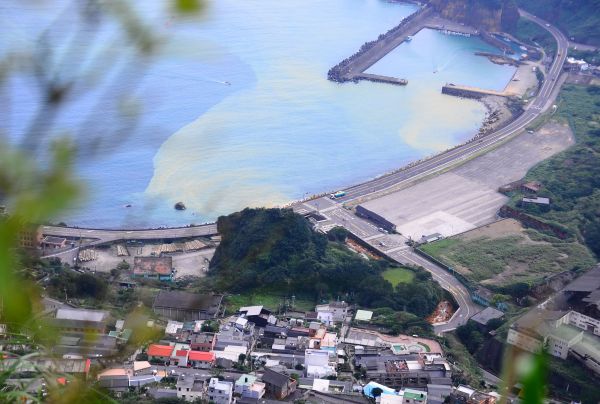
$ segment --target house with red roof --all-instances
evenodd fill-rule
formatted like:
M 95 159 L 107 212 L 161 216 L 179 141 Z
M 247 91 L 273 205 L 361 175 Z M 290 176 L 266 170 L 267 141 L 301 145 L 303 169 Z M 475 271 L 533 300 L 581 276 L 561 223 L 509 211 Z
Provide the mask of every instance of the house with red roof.
M 196 368 L 209 368 L 213 367 L 216 361 L 216 357 L 213 352 L 193 351 L 189 351 L 188 358 L 188 366 Z
M 160 360 L 164 362 L 170 362 L 171 357 L 173 353 L 174 347 L 169 345 L 151 344 L 147 350 L 148 360 Z
M 172 357 L 175 362 L 176 365 L 180 367 L 187 367 L 188 363 L 188 355 L 190 351 L 186 349 L 175 350 L 173 357 Z

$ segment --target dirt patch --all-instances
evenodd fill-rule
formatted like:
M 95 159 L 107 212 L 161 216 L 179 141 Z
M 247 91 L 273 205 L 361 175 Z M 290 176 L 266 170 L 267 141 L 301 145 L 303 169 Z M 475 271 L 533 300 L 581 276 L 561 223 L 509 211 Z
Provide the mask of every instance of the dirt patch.
M 536 89 L 538 85 L 538 81 L 536 76 L 536 72 L 532 69 L 535 67 L 537 68 L 537 64 L 531 63 L 524 63 L 518 67 L 513 77 L 504 90 L 508 93 L 519 96 L 527 96 L 527 92 Z
M 454 308 L 449 301 L 444 300 L 439 303 L 432 314 L 428 317 L 427 317 L 426 321 L 431 324 L 437 324 L 441 323 L 446 322 L 451 318 L 454 313 Z
M 371 259 L 377 260 L 381 259 L 381 257 L 372 253 L 370 250 L 357 243 L 357 242 L 347 237 L 346 241 L 346 245 L 355 252 L 364 254 L 370 258 Z
M 86 267 L 93 271 L 104 272 L 109 272 L 123 261 L 129 263 L 133 267 L 133 261 L 135 256 L 158 256 L 164 244 L 142 244 L 132 245 L 117 244 L 108 246 L 86 249 L 87 253 L 82 256 L 95 258 L 81 263 L 81 266 Z M 203 239 L 202 244 L 193 243 L 197 240 L 191 242 L 188 241 L 187 247 L 202 247 L 197 250 L 179 251 L 168 253 L 163 251 L 163 254 L 167 254 L 173 257 L 173 267 L 176 271 L 175 278 L 179 278 L 189 276 L 201 277 L 205 275 L 208 270 L 208 265 L 216 249 L 209 245 Z M 182 249 L 185 249 L 186 243 L 181 242 Z
M 566 78 L 566 83 L 571 84 L 588 85 L 592 84 L 593 76 L 589 75 L 573 73 L 569 73 L 567 79 Z
M 488 238 L 494 238 L 503 237 L 511 235 L 523 235 L 524 231 L 520 223 L 513 219 L 503 219 L 467 232 L 459 236 L 461 239 L 466 240 L 478 239 L 483 237 Z
M 528 269 L 528 265 L 526 263 L 518 262 L 512 262 L 511 265 L 507 265 L 504 272 L 498 274 L 492 278 L 487 280 L 480 282 L 485 285 L 492 285 L 510 283 L 511 280 L 515 280 L 515 278 L 520 276 L 521 274 L 526 273 Z

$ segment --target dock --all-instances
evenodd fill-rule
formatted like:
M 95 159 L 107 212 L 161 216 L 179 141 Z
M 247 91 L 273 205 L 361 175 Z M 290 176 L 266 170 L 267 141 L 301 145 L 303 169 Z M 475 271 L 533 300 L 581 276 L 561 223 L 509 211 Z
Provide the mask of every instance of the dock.
M 354 80 L 363 80 L 375 82 L 385 83 L 397 85 L 407 85 L 408 81 L 405 79 L 395 78 L 395 77 L 379 75 L 366 73 L 362 73 L 354 76 Z
M 442 91 L 443 94 L 451 95 L 466 98 L 479 99 L 489 95 L 496 96 L 507 97 L 513 95 L 504 91 L 503 92 L 492 90 L 488 90 L 479 88 L 452 84 L 451 83 L 443 86 Z

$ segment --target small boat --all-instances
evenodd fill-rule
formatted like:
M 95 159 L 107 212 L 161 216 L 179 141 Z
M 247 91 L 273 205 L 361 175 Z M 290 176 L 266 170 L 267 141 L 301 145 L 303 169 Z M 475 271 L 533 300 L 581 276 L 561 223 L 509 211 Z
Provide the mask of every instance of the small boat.
M 412 41 L 413 37 L 409 35 L 409 36 L 406 37 L 406 42 L 408 42 Z
M 123 206 L 126 208 L 129 208 L 133 206 L 131 204 L 127 204 Z
M 230 86 L 232 84 L 228 81 L 224 81 L 223 83 L 226 85 Z

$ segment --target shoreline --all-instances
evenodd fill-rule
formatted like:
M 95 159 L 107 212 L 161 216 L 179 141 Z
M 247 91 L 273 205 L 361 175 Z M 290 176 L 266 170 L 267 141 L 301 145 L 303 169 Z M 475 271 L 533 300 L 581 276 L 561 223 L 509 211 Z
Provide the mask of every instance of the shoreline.
M 485 107 L 487 111 L 477 133 L 461 143 L 452 146 L 445 150 L 440 151 L 406 163 L 404 165 L 376 175 L 366 180 L 348 185 L 340 185 L 339 189 L 344 189 L 358 186 L 411 168 L 431 159 L 453 150 L 474 142 L 508 125 L 513 121 L 518 118 L 518 114 L 513 113 L 507 105 L 507 100 L 502 97 L 492 96 L 486 96 L 479 100 Z M 329 195 L 333 191 L 325 191 L 320 193 L 314 194 L 305 198 L 292 200 L 288 203 L 277 207 L 287 208 L 303 202 Z M 153 229 L 196 227 L 201 227 L 214 224 L 216 221 L 200 224 L 190 224 L 171 227 L 170 226 L 138 228 L 132 230 Z M 86 227 L 66 226 L 67 227 L 86 229 Z M 400 3 L 405 1 L 393 1 Z

